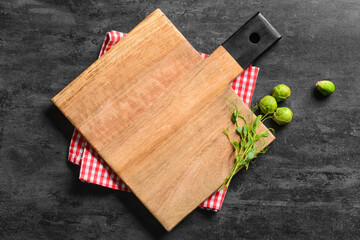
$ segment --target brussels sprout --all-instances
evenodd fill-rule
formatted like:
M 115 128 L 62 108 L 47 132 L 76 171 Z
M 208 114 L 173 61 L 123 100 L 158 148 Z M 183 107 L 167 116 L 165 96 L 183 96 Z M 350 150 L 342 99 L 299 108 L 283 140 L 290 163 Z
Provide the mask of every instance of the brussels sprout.
M 272 92 L 272 96 L 279 102 L 283 101 L 290 97 L 291 93 L 291 91 L 289 87 L 284 84 L 279 84 L 274 88 Z
M 317 82 L 316 86 L 318 90 L 322 95 L 327 96 L 331 94 L 335 91 L 335 85 L 330 81 L 326 80 L 322 80 L 322 81 Z
M 277 103 L 275 98 L 269 95 L 267 95 L 261 99 L 259 103 L 259 105 L 261 112 L 265 114 L 269 113 L 270 114 L 274 112 L 277 108 Z
M 292 111 L 289 108 L 285 107 L 279 107 L 281 108 L 277 108 L 276 112 L 274 114 L 273 118 L 276 123 L 280 125 L 282 125 L 290 123 L 292 121 L 293 115 Z

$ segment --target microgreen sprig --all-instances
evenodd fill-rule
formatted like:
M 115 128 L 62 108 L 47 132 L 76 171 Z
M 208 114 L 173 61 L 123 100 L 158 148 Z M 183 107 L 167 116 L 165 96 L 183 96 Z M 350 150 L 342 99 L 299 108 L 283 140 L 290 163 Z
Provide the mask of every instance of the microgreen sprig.
M 251 116 L 249 124 L 245 118 L 239 111 L 237 107 L 234 103 L 231 103 L 234 107 L 233 113 L 231 117 L 232 122 L 235 124 L 236 130 L 237 135 L 240 137 L 239 141 L 235 140 L 230 137 L 228 128 L 223 130 L 224 133 L 228 138 L 234 148 L 235 152 L 234 166 L 229 176 L 225 179 L 224 183 L 220 186 L 219 191 L 223 188 L 227 188 L 231 180 L 238 170 L 244 166 L 247 170 L 251 161 L 255 159 L 258 153 L 265 153 L 268 148 L 264 148 L 262 151 L 258 152 L 258 149 L 255 145 L 256 141 L 263 140 L 265 145 L 265 137 L 269 136 L 269 132 L 265 131 L 260 134 L 257 133 L 257 130 L 261 123 L 273 116 L 268 116 L 268 114 L 262 115 L 258 115 L 255 119 Z M 244 125 L 240 126 L 239 119 L 241 119 L 244 121 Z

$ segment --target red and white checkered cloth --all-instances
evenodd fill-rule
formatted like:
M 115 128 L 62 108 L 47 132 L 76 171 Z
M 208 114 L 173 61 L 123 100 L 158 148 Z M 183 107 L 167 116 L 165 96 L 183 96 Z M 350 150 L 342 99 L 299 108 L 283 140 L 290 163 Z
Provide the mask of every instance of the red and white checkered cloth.
M 81 166 L 79 179 L 85 182 L 96 184 L 106 187 L 119 190 L 130 192 L 130 190 L 123 181 L 119 178 L 79 132 L 75 129 L 70 143 L 68 160 L 73 163 Z M 245 71 L 231 82 L 230 85 L 237 95 L 244 101 L 247 106 L 250 106 L 251 101 L 254 90 L 259 69 L 259 67 L 249 66 Z M 209 210 L 216 211 L 220 210 L 226 193 L 227 189 L 223 189 L 214 193 L 199 206 L 200 207 Z M 112 31 L 107 33 L 99 55 L 100 57 L 127 34 L 115 31 Z M 204 59 L 210 55 L 201 53 L 200 54 Z

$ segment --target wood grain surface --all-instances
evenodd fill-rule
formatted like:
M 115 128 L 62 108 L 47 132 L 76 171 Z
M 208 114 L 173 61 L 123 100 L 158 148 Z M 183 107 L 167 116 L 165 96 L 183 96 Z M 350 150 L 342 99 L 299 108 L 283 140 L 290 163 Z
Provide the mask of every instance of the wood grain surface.
M 152 13 L 109 51 L 94 63 L 52 99 L 54 103 L 72 123 L 91 143 L 94 148 L 100 150 L 105 146 L 139 115 L 146 109 L 169 88 L 175 84 L 188 70 L 203 59 L 161 11 L 157 9 Z
M 176 84 L 147 110 L 103 148 L 96 148 L 100 154 L 120 177 L 123 177 L 123 173 L 128 172 L 130 166 L 136 166 L 150 153 L 160 144 L 171 136 L 220 92 L 243 70 L 224 48 L 221 46 L 207 58 L 200 62 L 195 66 Z M 126 167 L 126 171 L 122 170 Z

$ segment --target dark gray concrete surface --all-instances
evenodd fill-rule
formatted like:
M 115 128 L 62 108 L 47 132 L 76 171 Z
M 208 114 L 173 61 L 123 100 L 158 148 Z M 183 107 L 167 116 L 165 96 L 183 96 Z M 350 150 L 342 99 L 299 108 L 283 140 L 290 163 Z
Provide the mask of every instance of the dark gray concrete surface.
M 360 2 L 356 0 L 334 1 L 329 0 L 281 1 L 256 0 L 252 1 L 223 0 L 219 1 L 95 1 L 18 0 L 14 1 L 1 1 L 0 10 L 1 37 L 0 126 L 0 239 L 193 239 L 359 239 L 360 233 L 360 67 Z M 50 102 L 51 98 L 96 60 L 105 33 L 111 29 L 128 32 L 156 8 L 160 8 L 199 51 L 210 53 L 258 10 L 283 34 L 283 40 L 253 64 L 261 68 L 254 96 L 253 103 L 269 93 L 276 84 L 285 83 L 292 89 L 292 96 L 282 105 L 291 107 L 295 117 L 291 124 L 282 128 L 276 127 L 276 140 L 265 155 L 258 158 L 248 171 L 243 171 L 234 178 L 221 210 L 218 214 L 197 209 L 168 234 L 133 195 L 80 182 L 78 178 L 79 168 L 66 161 L 72 126 Z M 331 79 L 336 85 L 336 92 L 328 98 L 321 98 L 314 90 L 315 83 L 322 79 Z M 268 127 L 275 125 L 268 121 Z

